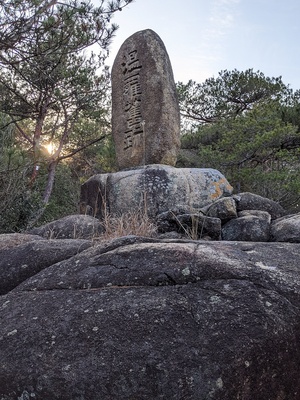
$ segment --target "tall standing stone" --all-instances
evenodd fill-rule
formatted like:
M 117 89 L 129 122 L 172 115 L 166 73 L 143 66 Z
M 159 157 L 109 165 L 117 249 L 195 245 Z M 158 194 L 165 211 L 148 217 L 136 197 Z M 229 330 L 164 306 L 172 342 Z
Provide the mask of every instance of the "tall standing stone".
M 171 64 L 164 44 L 160 38 L 154 31 L 147 29 L 136 33 L 129 37 L 122 45 L 116 57 L 112 70 L 112 126 L 113 138 L 115 143 L 117 162 L 120 169 L 128 168 L 150 164 L 160 164 L 175 165 L 180 142 L 180 120 L 179 107 Z

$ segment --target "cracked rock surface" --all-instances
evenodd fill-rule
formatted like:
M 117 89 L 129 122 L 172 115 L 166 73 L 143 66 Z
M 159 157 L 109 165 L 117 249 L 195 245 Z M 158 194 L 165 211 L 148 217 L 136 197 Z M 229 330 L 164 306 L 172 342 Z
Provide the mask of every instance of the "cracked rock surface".
M 48 265 L 16 285 L 7 294 L 0 297 L 0 400 L 22 399 L 123 400 L 155 399 L 214 400 L 298 400 L 300 396 L 300 296 L 299 265 L 300 245 L 291 243 L 217 242 L 148 239 L 131 236 L 101 243 Z

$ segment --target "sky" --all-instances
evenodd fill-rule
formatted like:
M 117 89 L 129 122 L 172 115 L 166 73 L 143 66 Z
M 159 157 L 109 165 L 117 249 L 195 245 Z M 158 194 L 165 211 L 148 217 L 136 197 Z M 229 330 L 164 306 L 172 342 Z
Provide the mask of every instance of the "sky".
M 119 27 L 110 49 L 110 56 L 106 63 L 111 66 L 120 47 L 127 38 L 136 32 L 148 28 L 154 30 L 164 42 L 172 64 L 175 81 L 180 81 L 186 83 L 191 79 L 200 83 L 211 77 L 217 77 L 220 71 L 236 69 L 241 72 L 251 68 L 255 71 L 262 71 L 266 77 L 276 77 L 281 76 L 284 83 L 289 85 L 294 90 L 300 89 L 300 25 L 299 21 L 300 11 L 300 0 L 136 0 L 121 11 L 116 13 L 112 19 Z

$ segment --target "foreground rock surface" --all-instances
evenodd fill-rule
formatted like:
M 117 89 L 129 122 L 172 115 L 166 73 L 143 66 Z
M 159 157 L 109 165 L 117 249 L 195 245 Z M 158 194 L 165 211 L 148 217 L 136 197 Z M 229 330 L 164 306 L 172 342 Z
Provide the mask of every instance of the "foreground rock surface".
M 22 282 L 41 271 L 43 269 L 55 263 L 69 258 L 92 246 L 92 242 L 88 240 L 63 240 L 36 240 L 34 237 L 34 240 L 20 244 L 20 245 L 13 248 L 8 248 L 0 249 L 0 294 L 4 294 L 7 293 Z
M 4 400 L 21 399 L 111 400 L 120 399 L 251 400 L 296 400 L 300 398 L 300 319 L 299 244 L 280 243 L 215 242 L 160 240 L 131 237 L 123 237 L 88 249 L 66 260 L 45 268 L 0 298 L 0 398 Z

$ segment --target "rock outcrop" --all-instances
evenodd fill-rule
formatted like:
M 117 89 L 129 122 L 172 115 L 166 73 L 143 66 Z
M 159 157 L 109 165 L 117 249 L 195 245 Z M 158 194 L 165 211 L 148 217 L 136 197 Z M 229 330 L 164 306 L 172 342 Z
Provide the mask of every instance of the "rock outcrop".
M 286 211 L 276 202 L 258 195 L 247 192 L 232 195 L 232 188 L 224 176 L 218 171 L 213 169 L 179 168 L 163 165 L 149 165 L 145 167 L 112 173 L 94 175 L 81 186 L 80 213 L 92 215 L 102 220 L 108 215 L 115 217 L 130 213 L 145 212 L 157 225 L 161 237 L 185 237 L 195 239 L 265 242 L 271 241 L 300 242 L 300 233 L 299 214 L 293 215 L 287 215 Z M 103 226 L 91 218 L 93 230 L 103 231 Z M 41 234 L 39 230 L 35 230 L 30 233 Z M 52 232 L 47 226 L 44 232 Z
M 81 213 L 89 213 L 100 218 L 103 216 L 104 210 L 112 215 L 120 215 L 135 210 L 140 210 L 146 208 L 148 215 L 154 218 L 161 213 L 172 209 L 178 207 L 188 210 L 199 209 L 222 197 L 231 195 L 233 189 L 224 176 L 218 171 L 214 169 L 207 169 L 185 168 L 180 169 L 164 165 L 148 165 L 143 168 L 134 169 L 107 174 L 95 175 L 82 185 L 81 194 Z
M 179 112 L 171 66 L 163 44 L 152 30 L 144 30 L 130 37 L 120 49 L 113 68 L 113 110 L 112 123 L 119 167 L 132 169 L 92 177 L 82 187 L 81 212 L 88 215 L 73 215 L 35 229 L 23 235 L 0 235 L 0 400 L 162 400 L 300 400 L 300 283 L 299 279 L 300 233 L 299 214 L 290 216 L 275 202 L 250 193 L 232 194 L 232 187 L 221 173 L 213 169 L 177 168 L 151 163 L 174 164 L 179 144 Z M 158 227 L 158 238 L 126 236 L 110 240 L 103 240 L 103 217 L 125 215 L 142 209 Z
M 42 270 L 55 263 L 69 258 L 92 246 L 92 241 L 88 240 L 82 240 L 78 239 L 74 240 L 68 240 L 64 239 L 60 240 L 38 240 L 34 239 L 34 240 L 21 244 L 12 248 L 6 248 L 1 250 L 0 265 L 0 295 L 7 293 L 26 279 L 36 274 Z
M 248 400 L 298 400 L 300 396 L 300 323 L 299 244 L 287 243 L 213 242 L 178 240 L 163 240 L 132 237 L 124 237 L 95 245 L 65 260 L 59 261 L 40 270 L 32 270 L 32 276 L 21 283 L 17 281 L 14 289 L 0 297 L 0 398 L 7 400 L 25 399 L 104 400 L 148 399 L 225 400 L 239 399 Z M 65 240 L 57 240 L 61 245 L 65 247 Z M 19 250 L 10 249 L 12 255 Z

